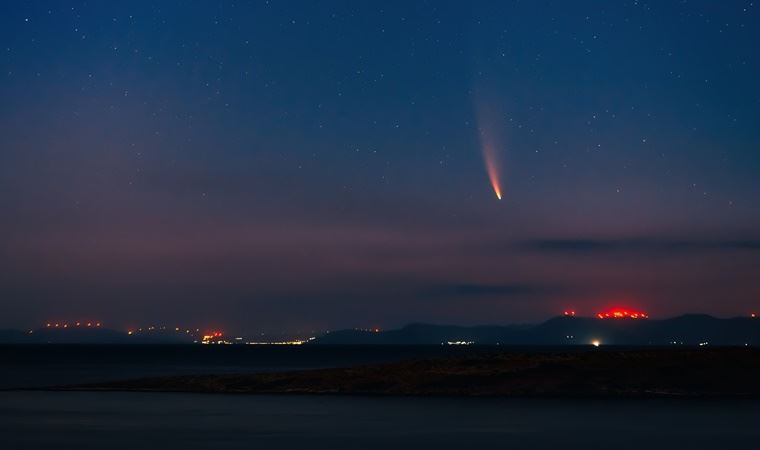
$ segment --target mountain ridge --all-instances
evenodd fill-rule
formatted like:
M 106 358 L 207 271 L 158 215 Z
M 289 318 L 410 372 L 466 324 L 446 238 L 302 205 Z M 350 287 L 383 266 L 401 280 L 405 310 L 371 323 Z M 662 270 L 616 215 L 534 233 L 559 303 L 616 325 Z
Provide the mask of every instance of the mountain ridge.
M 314 340 L 310 345 L 405 345 L 437 345 L 451 343 L 466 343 L 488 345 L 591 345 L 595 343 L 603 345 L 760 345 L 760 320 L 746 317 L 720 318 L 704 314 L 687 314 L 665 319 L 601 319 L 589 317 L 559 316 L 534 325 L 484 325 L 472 326 L 442 325 L 415 323 L 397 329 L 384 331 L 345 329 L 327 333 Z
M 306 345 L 433 345 L 450 344 L 501 345 L 624 345 L 689 345 L 760 346 L 760 319 L 745 317 L 719 318 L 704 314 L 685 314 L 680 316 L 663 319 L 601 319 L 593 317 L 559 316 L 534 324 L 484 325 L 465 326 L 415 322 L 396 329 L 380 330 L 346 329 L 328 332 L 318 335 Z M 159 333 L 143 336 L 129 335 L 125 332 L 105 328 L 91 329 L 59 329 L 43 328 L 38 330 L 26 331 L 0 328 L 0 344 L 68 344 L 91 343 L 114 344 L 140 344 L 193 343 L 192 339 L 170 333 Z

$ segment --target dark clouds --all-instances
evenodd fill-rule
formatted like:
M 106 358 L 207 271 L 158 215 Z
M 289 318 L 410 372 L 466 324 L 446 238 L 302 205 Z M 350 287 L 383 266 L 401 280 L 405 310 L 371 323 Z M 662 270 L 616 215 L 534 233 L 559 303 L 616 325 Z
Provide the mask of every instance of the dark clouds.
M 659 238 L 635 238 L 631 239 L 605 240 L 577 239 L 554 239 L 534 240 L 518 243 L 517 247 L 525 250 L 546 253 L 567 254 L 578 255 L 585 254 L 589 255 L 618 252 L 630 252 L 666 255 L 694 252 L 722 252 L 749 251 L 753 252 L 760 251 L 760 240 L 750 239 L 724 240 L 691 240 Z

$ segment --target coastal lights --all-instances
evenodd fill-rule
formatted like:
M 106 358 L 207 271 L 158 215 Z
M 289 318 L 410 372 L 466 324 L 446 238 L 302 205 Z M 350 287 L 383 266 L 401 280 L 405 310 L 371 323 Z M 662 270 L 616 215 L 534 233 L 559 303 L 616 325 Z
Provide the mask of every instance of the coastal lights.
M 222 342 L 223 342 L 223 333 L 220 331 L 213 331 L 208 334 L 203 335 L 201 343 L 206 344 L 217 342 L 217 343 Z
M 447 341 L 446 344 L 451 346 L 452 345 L 453 345 L 457 346 L 462 345 L 468 346 L 466 345 L 472 345 L 476 342 L 472 341 Z

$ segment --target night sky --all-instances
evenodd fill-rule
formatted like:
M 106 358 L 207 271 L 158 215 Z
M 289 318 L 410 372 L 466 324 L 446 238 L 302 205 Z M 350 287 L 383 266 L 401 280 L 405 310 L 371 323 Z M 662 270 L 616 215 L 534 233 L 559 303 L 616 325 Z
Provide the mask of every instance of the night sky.
M 654 318 L 698 311 L 721 316 L 744 315 L 760 307 L 760 6 L 750 1 L 596 1 L 444 2 L 435 1 L 93 2 L 6 1 L 0 12 L 0 327 L 31 327 L 49 320 L 97 319 L 114 328 L 150 324 L 223 327 L 232 330 L 288 330 L 401 325 L 413 321 L 466 324 L 537 322 L 571 308 L 586 316 L 613 305 L 645 310 Z M 497 200 L 486 163 L 503 197 Z

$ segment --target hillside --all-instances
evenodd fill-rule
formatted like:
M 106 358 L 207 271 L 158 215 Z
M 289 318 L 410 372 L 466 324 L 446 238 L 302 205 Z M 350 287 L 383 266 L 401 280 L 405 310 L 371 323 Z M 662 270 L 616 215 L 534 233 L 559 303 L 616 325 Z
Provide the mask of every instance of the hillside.
M 760 345 L 760 320 L 752 318 L 721 319 L 706 315 L 695 314 L 660 320 L 648 319 L 604 319 L 562 316 L 535 325 L 517 326 L 482 326 L 468 327 L 443 325 L 413 324 L 400 329 L 387 331 L 343 330 L 324 334 L 314 341 L 313 345 L 341 345 L 346 344 L 359 345 L 438 345 L 450 342 L 469 342 L 482 345 L 588 345 L 596 341 L 603 345 L 715 345 L 746 346 Z

